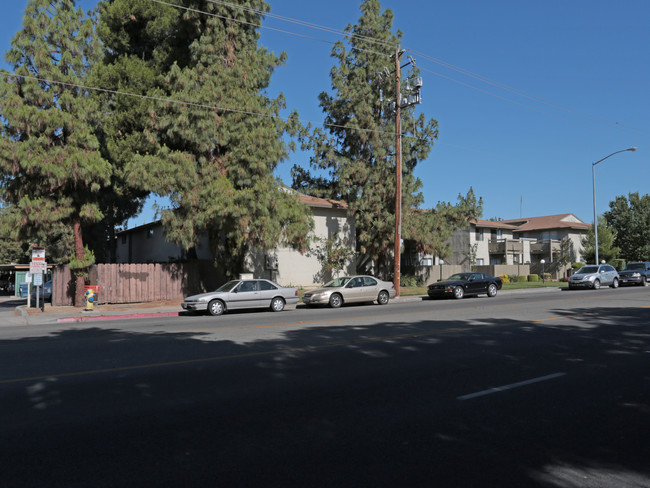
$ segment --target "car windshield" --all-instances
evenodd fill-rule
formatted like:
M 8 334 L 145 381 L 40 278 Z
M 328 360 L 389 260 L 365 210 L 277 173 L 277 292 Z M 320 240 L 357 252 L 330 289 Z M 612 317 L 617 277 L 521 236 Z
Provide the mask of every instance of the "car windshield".
M 233 280 L 224 284 L 218 288 L 215 292 L 225 292 L 229 291 L 241 281 L 237 280 Z
M 462 273 L 460 274 L 456 274 L 452 275 L 448 278 L 447 279 L 451 281 L 460 280 L 467 280 L 469 276 L 470 275 L 466 273 Z
M 585 266 L 578 271 L 578 274 L 586 274 L 597 273 L 598 271 L 598 266 Z
M 625 270 L 644 270 L 644 264 L 642 263 L 630 263 L 632 264 L 628 264 L 625 268 Z
M 349 277 L 342 277 L 331 281 L 324 286 L 327 287 L 340 287 L 345 285 L 351 278 Z

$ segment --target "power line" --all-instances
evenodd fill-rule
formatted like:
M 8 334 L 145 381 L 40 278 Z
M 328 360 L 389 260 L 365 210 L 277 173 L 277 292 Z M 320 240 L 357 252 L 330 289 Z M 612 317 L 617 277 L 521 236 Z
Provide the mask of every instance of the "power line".
M 188 106 L 207 109 L 212 111 L 215 110 L 269 118 L 288 121 L 289 117 L 285 117 L 278 115 L 243 110 L 232 108 L 194 102 L 189 102 L 166 97 L 158 97 L 127 92 L 86 85 L 75 83 L 51 80 L 35 76 L 23 75 L 8 72 L 3 70 L 0 74 L 6 76 L 13 78 L 31 79 L 39 82 L 60 85 L 85 90 L 89 90 L 116 95 L 121 95 L 161 102 Z M 394 136 L 394 132 L 383 131 L 374 129 L 368 129 L 343 125 L 326 123 L 321 124 L 327 127 L 347 129 L 350 130 Z M 316 124 L 316 122 L 302 120 L 298 119 L 301 124 Z

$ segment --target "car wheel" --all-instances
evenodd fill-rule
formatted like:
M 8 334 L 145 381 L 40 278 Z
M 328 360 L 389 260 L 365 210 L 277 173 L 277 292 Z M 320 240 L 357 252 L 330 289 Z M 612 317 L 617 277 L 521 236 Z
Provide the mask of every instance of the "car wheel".
M 464 290 L 462 286 L 458 286 L 454 288 L 454 297 L 457 299 L 462 299 L 464 296 Z
M 271 305 L 271 310 L 275 312 L 280 312 L 284 309 L 285 303 L 283 299 L 279 297 L 277 297 L 272 300 Z
M 377 301 L 379 305 L 384 305 L 388 304 L 390 298 L 388 292 L 385 291 L 381 291 L 378 295 Z
M 333 308 L 340 308 L 343 302 L 341 295 L 337 293 L 331 295 L 329 302 L 330 307 Z
M 596 290 L 600 288 L 600 280 L 598 279 L 596 279 L 593 284 L 592 287 L 592 288 Z
M 614 279 L 611 285 L 612 288 L 618 288 L 619 284 L 619 282 L 618 278 L 614 278 Z
M 494 284 L 490 284 L 488 287 L 487 294 L 489 298 L 495 297 L 497 294 L 497 286 Z
M 224 303 L 220 300 L 212 300 L 208 305 L 207 309 L 210 314 L 211 315 L 216 316 L 221 315 L 224 313 L 225 309 Z

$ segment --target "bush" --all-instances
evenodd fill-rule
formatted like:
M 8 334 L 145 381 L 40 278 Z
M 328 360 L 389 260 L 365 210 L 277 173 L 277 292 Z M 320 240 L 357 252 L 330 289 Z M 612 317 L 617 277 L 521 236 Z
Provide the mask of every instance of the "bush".
M 535 274 L 531 274 L 529 275 L 528 276 L 528 281 L 531 282 L 539 282 L 540 280 L 540 279 L 539 275 Z
M 528 281 L 526 275 L 520 275 L 517 277 L 517 281 L 520 282 L 524 282 Z
M 623 269 L 626 265 L 626 260 L 624 259 L 620 259 L 616 258 L 618 259 L 612 259 L 610 263 L 613 266 L 619 271 Z
M 505 274 L 501 274 L 503 275 L 499 275 L 499 277 L 502 281 L 504 283 L 510 283 L 510 280 L 509 275 Z
M 568 282 L 569 280 L 569 278 L 565 276 L 565 277 L 560 278 L 560 280 L 558 281 L 563 282 Z
M 543 273 L 543 280 L 546 281 L 550 281 L 551 279 L 551 274 L 549 273 Z
M 400 286 L 407 287 L 420 287 L 424 285 L 423 278 L 412 275 L 403 275 L 400 279 Z
M 583 263 L 577 262 L 573 262 L 575 263 L 572 263 L 571 267 L 576 270 L 581 268 L 585 266 L 585 264 Z

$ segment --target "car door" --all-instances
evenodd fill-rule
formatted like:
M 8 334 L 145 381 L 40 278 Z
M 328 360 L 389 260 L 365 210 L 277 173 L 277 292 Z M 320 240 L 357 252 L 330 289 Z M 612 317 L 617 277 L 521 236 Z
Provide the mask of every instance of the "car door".
M 480 273 L 472 273 L 469 278 L 468 284 L 466 290 L 471 294 L 477 294 L 486 291 L 485 281 L 483 279 L 483 275 Z
M 271 301 L 278 293 L 278 289 L 271 282 L 264 280 L 259 280 L 258 284 L 259 292 L 259 306 L 265 308 L 270 307 Z
M 358 302 L 364 300 L 364 293 L 363 278 L 359 277 L 355 277 L 348 282 L 345 287 L 344 292 L 344 300 L 347 302 Z
M 379 291 L 379 283 L 373 278 L 366 275 L 363 279 L 363 291 L 364 299 L 371 301 L 377 299 Z
M 228 305 L 229 309 L 234 309 L 255 308 L 260 306 L 260 295 L 258 289 L 258 284 L 257 280 L 243 280 L 230 294 L 230 299 Z

